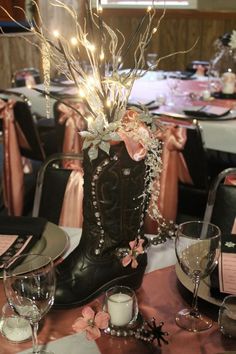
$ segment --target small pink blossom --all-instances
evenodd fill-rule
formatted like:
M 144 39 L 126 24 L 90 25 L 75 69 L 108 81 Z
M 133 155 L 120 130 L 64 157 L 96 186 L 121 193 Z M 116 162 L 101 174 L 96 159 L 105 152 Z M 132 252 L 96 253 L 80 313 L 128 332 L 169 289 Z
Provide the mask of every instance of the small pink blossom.
M 86 335 L 88 340 L 95 340 L 101 336 L 101 334 L 100 329 L 104 329 L 108 327 L 108 323 L 110 318 L 109 314 L 103 311 L 98 311 L 96 314 L 95 312 L 91 307 L 87 306 L 85 307 L 84 307 L 82 311 L 82 316 L 84 317 L 79 317 L 75 322 L 72 327 L 75 331 L 79 333 L 83 331 L 86 331 Z
M 125 267 L 129 265 L 131 262 L 131 267 L 133 268 L 137 268 L 138 265 L 137 258 L 138 255 L 143 253 L 144 252 L 143 247 L 144 240 L 142 239 L 135 240 L 129 242 L 130 249 L 129 254 L 125 256 L 122 260 L 122 265 Z

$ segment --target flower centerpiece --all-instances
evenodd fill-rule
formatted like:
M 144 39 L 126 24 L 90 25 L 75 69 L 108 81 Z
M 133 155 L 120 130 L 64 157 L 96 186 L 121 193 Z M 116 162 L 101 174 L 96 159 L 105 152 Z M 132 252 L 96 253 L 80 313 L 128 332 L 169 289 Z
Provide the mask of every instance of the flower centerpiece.
M 77 12 L 59 0 L 50 1 L 50 6 L 59 7 L 71 16 L 71 24 L 74 34 L 70 39 L 66 38 L 56 30 L 51 35 L 45 27 L 36 3 L 33 3 L 38 10 L 38 22 L 31 22 L 30 30 L 38 39 L 40 44 L 37 44 L 41 52 L 44 72 L 45 96 L 50 98 L 50 70 L 52 66 L 75 85 L 78 99 L 84 106 L 83 114 L 71 101 L 69 106 L 75 110 L 83 122 L 84 130 L 78 132 L 83 140 L 84 199 L 83 204 L 83 230 L 80 244 L 57 268 L 58 277 L 55 303 L 56 307 L 79 306 L 89 301 L 112 285 L 117 284 L 138 288 L 141 284 L 147 261 L 145 249 L 147 242 L 143 242 L 144 238 L 144 223 L 150 197 L 152 195 L 152 216 L 159 224 L 157 239 L 161 241 L 173 235 L 173 230 L 169 231 L 169 224 L 163 219 L 158 207 L 159 185 L 159 178 L 162 168 L 162 143 L 156 134 L 161 128 L 156 123 L 146 107 L 140 104 L 140 108 L 129 107 L 128 99 L 135 80 L 145 74 L 145 56 L 152 37 L 156 35 L 165 11 L 158 14 L 153 2 L 147 9 L 135 31 L 127 42 L 119 30 L 113 29 L 105 23 L 102 16 L 103 10 L 99 0 L 94 10 L 89 0 L 85 1 L 86 15 L 82 24 L 79 20 Z M 133 52 L 134 66 L 130 69 L 120 71 L 121 62 Z M 90 67 L 89 73 L 83 65 L 85 59 Z M 155 68 L 163 57 L 159 59 L 154 66 Z
M 236 73 L 236 31 L 234 30 L 232 31 L 224 34 L 218 38 L 217 38 L 215 42 L 214 41 L 215 53 L 213 58 L 211 61 L 211 65 L 212 69 L 217 75 L 218 76 L 222 76 L 223 73 L 228 72 Z

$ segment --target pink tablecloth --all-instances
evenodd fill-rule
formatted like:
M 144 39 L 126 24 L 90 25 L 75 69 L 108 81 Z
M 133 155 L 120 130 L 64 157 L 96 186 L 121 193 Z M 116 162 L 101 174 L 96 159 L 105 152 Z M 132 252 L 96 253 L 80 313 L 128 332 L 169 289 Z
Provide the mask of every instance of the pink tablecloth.
M 177 327 L 174 318 L 176 312 L 186 304 L 178 290 L 175 270 L 173 266 L 166 268 L 154 271 L 145 275 L 142 287 L 137 292 L 140 310 L 147 317 L 155 316 L 158 321 L 164 321 L 164 330 L 169 332 L 169 345 L 163 345 L 161 349 L 154 349 L 146 344 L 133 338 L 120 338 L 104 335 L 100 338 L 96 342 L 102 354 L 151 354 L 155 353 L 170 354 L 217 354 L 229 350 L 236 350 L 236 340 L 231 340 L 223 337 L 220 332 L 216 321 L 211 329 L 205 332 L 197 334 L 187 332 Z M 73 333 L 71 326 L 74 321 L 81 313 L 81 308 L 77 308 L 66 310 L 52 310 L 46 317 L 45 322 L 39 336 L 40 343 L 44 343 L 50 340 L 54 340 Z M 2 337 L 0 337 L 0 353 L 9 354 L 15 354 L 31 346 L 30 342 L 19 344 L 13 344 L 8 342 Z M 3 293 L 2 283 L 0 289 L 0 307 L 6 301 Z M 213 313 L 215 318 L 217 314 L 217 307 Z M 70 349 L 68 348 L 68 354 Z

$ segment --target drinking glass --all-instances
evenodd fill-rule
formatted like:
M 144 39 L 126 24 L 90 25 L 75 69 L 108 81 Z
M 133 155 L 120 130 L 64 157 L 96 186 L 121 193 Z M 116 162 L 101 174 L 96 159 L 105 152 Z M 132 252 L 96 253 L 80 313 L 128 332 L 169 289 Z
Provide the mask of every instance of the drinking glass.
M 157 53 L 148 53 L 146 59 L 147 65 L 150 70 L 154 70 L 155 69 L 157 65 L 157 61 L 158 57 Z
M 33 346 L 32 353 L 42 354 L 54 354 L 44 350 L 40 350 L 38 346 L 38 341 L 37 334 L 39 322 L 46 314 L 53 304 L 54 300 L 56 281 L 52 259 L 49 257 L 43 255 L 33 254 L 23 254 L 12 258 L 4 265 L 3 278 L 5 293 L 9 304 L 16 313 L 19 316 L 29 321 L 32 331 L 32 338 Z
M 167 104 L 169 106 L 175 106 L 174 97 L 177 93 L 180 83 L 180 73 L 176 72 L 177 73 L 168 73 L 166 77 L 166 82 L 169 89 L 169 98 Z
M 212 272 L 216 265 L 220 254 L 220 247 L 221 231 L 216 225 L 202 221 L 191 221 L 180 224 L 178 228 L 175 241 L 175 250 L 178 262 L 182 270 L 190 277 L 194 284 L 192 307 L 183 309 L 178 312 L 176 316 L 176 322 L 180 327 L 192 332 L 204 331 L 212 326 L 212 321 L 198 311 L 197 298 L 200 281 L 206 277 Z
M 149 76 L 150 80 L 154 80 L 158 77 L 156 77 L 156 72 L 153 71 L 155 70 L 157 66 L 157 62 L 158 56 L 156 53 L 148 53 L 146 58 L 146 62 L 149 69 L 148 68 L 149 72 Z

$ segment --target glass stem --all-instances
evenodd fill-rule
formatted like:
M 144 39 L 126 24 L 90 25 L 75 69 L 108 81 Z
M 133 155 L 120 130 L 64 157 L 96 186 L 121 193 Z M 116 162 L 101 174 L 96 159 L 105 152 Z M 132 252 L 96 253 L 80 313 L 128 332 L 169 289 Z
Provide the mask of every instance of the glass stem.
M 38 338 L 37 334 L 38 330 L 38 324 L 37 322 L 35 323 L 30 323 L 32 331 L 32 345 L 33 349 L 32 353 L 35 354 L 37 354 L 39 352 L 38 345 Z
M 190 314 L 195 317 L 198 317 L 199 315 L 198 305 L 197 303 L 198 291 L 200 283 L 200 278 L 201 277 L 197 276 L 194 281 L 194 288 L 193 295 L 192 306 Z

